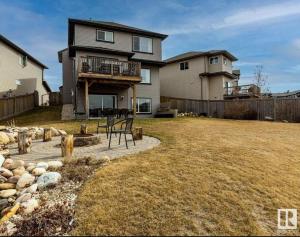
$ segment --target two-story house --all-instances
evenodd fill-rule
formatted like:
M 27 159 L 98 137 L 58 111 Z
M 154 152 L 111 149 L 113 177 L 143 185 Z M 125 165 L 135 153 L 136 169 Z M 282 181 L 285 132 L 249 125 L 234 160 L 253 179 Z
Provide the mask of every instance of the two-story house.
M 162 60 L 162 51 L 161 44 L 167 35 L 136 28 L 112 22 L 97 21 L 91 20 L 68 19 L 68 48 L 58 52 L 59 62 L 62 62 L 63 80 L 63 104 L 62 119 L 70 119 L 74 118 L 74 114 L 88 118 L 98 116 L 100 110 L 118 108 L 132 109 L 135 114 L 142 116 L 153 116 L 159 107 L 160 101 L 160 87 L 159 68 L 165 64 Z
M 165 60 L 166 65 L 160 69 L 161 87 L 161 96 L 187 99 L 208 100 L 220 100 L 224 99 L 225 90 L 228 90 L 237 85 L 239 77 L 232 69 L 232 63 L 238 59 L 226 50 L 213 50 L 205 52 L 188 52 Z
M 44 70 L 48 68 L 35 58 L 22 49 L 4 36 L 0 34 L 0 98 L 16 96 L 21 95 L 30 94 L 37 91 L 39 95 L 39 105 L 45 105 L 49 104 L 49 93 L 51 90 L 47 83 L 44 79 Z

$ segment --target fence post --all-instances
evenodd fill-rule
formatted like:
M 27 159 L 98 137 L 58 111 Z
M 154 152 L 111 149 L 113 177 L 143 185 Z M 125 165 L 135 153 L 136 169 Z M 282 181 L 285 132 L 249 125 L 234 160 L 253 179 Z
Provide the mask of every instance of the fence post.
M 277 103 L 276 96 L 273 100 L 273 117 L 275 122 L 277 118 L 276 117 L 276 105 Z
M 13 116 L 15 116 L 16 112 L 16 97 L 13 97 Z
M 34 91 L 34 107 L 38 107 L 39 105 L 39 95 L 38 91 Z
M 210 115 L 210 100 L 207 100 L 207 106 L 208 112 L 207 117 L 211 116 Z

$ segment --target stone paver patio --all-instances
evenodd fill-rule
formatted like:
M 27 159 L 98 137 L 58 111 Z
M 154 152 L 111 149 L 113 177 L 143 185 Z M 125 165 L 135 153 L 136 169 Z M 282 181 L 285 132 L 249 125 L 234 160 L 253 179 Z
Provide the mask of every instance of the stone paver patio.
M 118 145 L 118 137 L 112 136 L 111 149 L 108 149 L 108 141 L 105 134 L 101 134 L 101 144 L 91 146 L 81 147 L 74 147 L 74 157 L 81 157 L 92 156 L 97 158 L 102 156 L 107 155 L 112 159 L 118 158 L 123 156 L 136 153 L 150 149 L 160 144 L 160 140 L 156 138 L 147 136 L 143 136 L 143 140 L 136 141 L 136 146 L 134 146 L 130 137 L 128 140 L 128 149 L 126 149 L 125 141 L 123 136 L 122 136 L 120 145 Z M 61 154 L 61 150 L 60 145 L 61 137 L 60 136 L 56 137 L 52 137 L 52 141 L 46 142 L 41 141 L 43 140 L 32 140 L 32 149 L 30 153 L 26 154 L 19 155 L 18 150 L 17 143 L 9 145 L 10 154 L 13 159 L 20 159 L 26 162 L 31 162 L 46 161 L 62 159 Z

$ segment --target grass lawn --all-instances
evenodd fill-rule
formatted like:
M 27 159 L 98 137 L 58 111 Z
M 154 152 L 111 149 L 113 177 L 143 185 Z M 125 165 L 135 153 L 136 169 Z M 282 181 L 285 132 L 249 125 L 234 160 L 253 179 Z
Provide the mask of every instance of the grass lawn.
M 201 118 L 179 118 L 177 119 L 154 119 L 136 120 L 137 124 L 142 126 L 147 134 L 161 138 L 162 144 L 157 148 L 111 162 L 108 166 L 100 169 L 85 183 L 78 197 L 76 213 L 77 226 L 73 233 L 79 235 L 241 235 L 270 235 L 281 234 L 300 235 L 300 230 L 277 232 L 277 208 L 300 208 L 300 124 L 251 121 L 239 121 Z M 59 127 L 71 132 L 78 131 L 80 122 L 59 122 L 59 114 L 55 108 L 44 112 L 40 110 L 18 117 L 16 125 L 41 125 Z M 89 127 L 95 128 L 96 121 L 89 121 Z

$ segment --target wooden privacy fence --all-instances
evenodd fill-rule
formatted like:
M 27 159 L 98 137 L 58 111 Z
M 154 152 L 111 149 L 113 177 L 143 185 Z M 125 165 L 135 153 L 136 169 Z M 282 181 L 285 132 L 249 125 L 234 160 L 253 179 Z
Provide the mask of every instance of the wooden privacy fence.
M 33 109 L 36 105 L 38 98 L 38 97 L 37 93 L 34 93 L 30 94 L 18 96 L 6 98 L 1 98 L 0 101 L 0 120 L 6 119 L 12 117 L 13 117 L 22 113 Z
M 245 119 L 266 120 L 274 120 L 279 121 L 286 120 L 290 122 L 300 122 L 300 99 L 262 99 L 228 100 L 197 100 L 185 99 L 166 97 L 161 97 L 161 102 L 171 102 L 171 109 L 178 109 L 178 113 L 192 112 L 201 115 L 201 114 L 217 118 Z
M 62 103 L 62 97 L 60 93 L 61 92 L 50 92 L 49 97 L 49 102 L 50 106 L 61 105 Z

